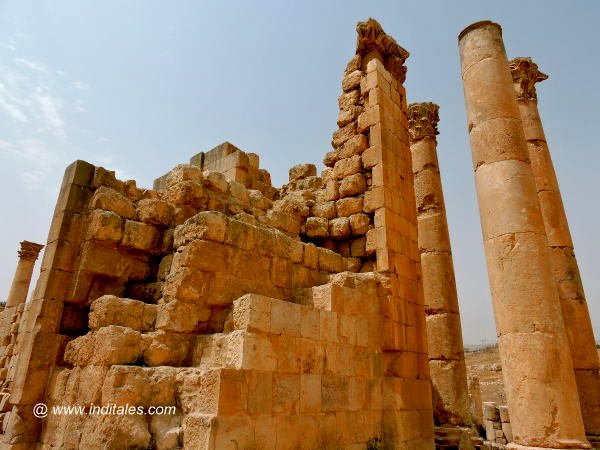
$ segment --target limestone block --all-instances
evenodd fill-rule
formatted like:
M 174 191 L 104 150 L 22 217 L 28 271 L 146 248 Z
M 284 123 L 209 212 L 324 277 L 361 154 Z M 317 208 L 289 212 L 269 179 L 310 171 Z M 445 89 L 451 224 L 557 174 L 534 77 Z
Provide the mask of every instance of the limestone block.
M 329 236 L 334 239 L 347 239 L 350 235 L 350 223 L 348 217 L 338 217 L 340 218 L 333 219 L 329 221 Z
M 224 175 L 221 173 L 213 171 L 203 171 L 203 185 L 207 188 L 220 193 L 226 193 L 229 189 L 229 184 Z
M 318 254 L 319 268 L 325 271 L 337 273 L 342 271 L 344 266 L 343 259 L 340 255 L 330 250 L 323 248 L 318 248 Z
M 263 195 L 263 193 L 257 190 L 248 190 L 250 203 L 253 208 L 257 208 L 261 210 L 265 211 L 271 208 L 273 201 Z
M 311 214 L 316 217 L 328 219 L 332 219 L 336 217 L 336 204 L 332 201 L 327 202 L 315 204 L 311 209 Z M 362 210 L 362 204 L 361 207 Z
M 328 223 L 328 219 L 321 217 L 309 217 L 306 222 L 306 230 L 307 236 L 315 238 L 325 238 L 329 236 Z
M 501 423 L 502 422 L 510 422 L 510 418 L 508 408 L 506 405 L 501 405 L 503 406 L 499 406 L 498 409 Z
M 352 106 L 345 110 L 341 110 L 338 115 L 337 122 L 338 127 L 342 127 L 356 120 L 358 116 L 362 111 L 362 107 L 358 106 Z
M 339 182 L 335 180 L 331 180 L 327 182 L 325 189 L 325 198 L 324 196 L 325 201 L 334 201 L 338 199 L 339 199 Z
M 105 275 L 112 278 L 128 279 L 138 280 L 147 278 L 149 274 L 149 268 L 145 259 L 141 257 L 131 255 L 123 250 L 107 247 L 93 241 L 84 244 L 81 257 L 80 269 L 88 273 L 101 275 Z
M 102 386 L 102 405 L 114 405 L 123 406 L 130 405 L 147 407 L 152 406 L 171 406 L 176 404 L 176 373 L 177 369 L 169 367 L 154 367 L 150 368 L 134 366 L 115 365 L 109 369 Z
M 95 210 L 90 214 L 89 223 L 87 230 L 87 238 L 90 239 L 113 242 L 120 242 L 122 235 L 122 218 L 114 212 L 101 210 Z
M 116 191 L 104 186 L 100 186 L 95 192 L 92 198 L 90 208 L 93 209 L 99 209 L 113 212 L 126 219 L 134 219 L 136 212 L 132 202 L 128 198 Z
M 299 164 L 289 169 L 289 182 L 302 179 L 313 176 L 316 176 L 316 166 L 313 164 Z
M 312 339 L 316 341 L 320 339 L 320 315 L 319 310 L 308 307 L 301 307 L 300 331 L 300 335 L 304 338 Z
M 353 237 L 354 236 L 364 236 L 372 227 L 371 220 L 369 216 L 361 212 L 353 214 L 349 217 L 349 221 Z M 361 255 L 352 255 L 355 256 L 363 256 Z
M 382 155 L 381 154 L 381 146 L 371 146 L 363 151 L 361 158 L 363 166 L 367 170 L 372 168 L 381 162 Z
M 145 223 L 127 220 L 126 220 L 121 244 L 122 246 L 151 253 L 154 253 L 160 250 L 160 243 L 161 239 L 160 232 L 153 226 Z
M 349 197 L 355 195 L 361 194 L 367 190 L 367 183 L 363 174 L 359 173 L 355 173 L 354 175 L 351 175 L 343 179 L 340 183 L 340 198 Z
M 502 431 L 505 437 L 507 442 L 512 442 L 513 440 L 512 427 L 510 423 L 511 422 L 502 422 Z
M 336 180 L 341 180 L 351 175 L 359 173 L 362 169 L 362 160 L 360 155 L 351 156 L 353 157 L 338 160 L 334 166 L 334 170 L 333 175 Z
M 349 158 L 355 155 L 359 155 L 363 153 L 368 147 L 368 139 L 366 135 L 362 134 L 357 134 L 345 142 L 339 153 L 340 159 Z M 358 111 L 357 109 L 353 109 L 353 111 Z
M 313 243 L 308 243 L 303 245 L 304 250 L 303 255 L 303 261 L 304 265 L 310 268 L 314 269 L 318 269 L 318 249 Z
M 336 149 L 326 153 L 323 159 L 323 163 L 326 167 L 331 168 L 332 168 L 339 158 L 339 153 Z
M 159 450 L 167 450 L 179 447 L 182 433 L 181 424 L 181 414 L 175 414 L 153 415 L 150 418 L 149 429 L 155 441 L 156 449 Z
M 208 297 L 211 280 L 215 277 L 210 273 L 201 271 L 193 267 L 181 267 L 176 270 L 171 271 L 166 280 L 163 292 L 166 299 L 176 299 L 185 302 L 193 302 L 200 304 Z
M 192 337 L 184 335 L 167 333 L 162 330 L 142 335 L 143 351 L 143 358 L 146 365 L 151 366 L 183 366 L 190 353 Z
M 483 416 L 484 420 L 495 421 L 500 421 L 500 414 L 498 408 L 494 402 L 483 402 Z
M 143 330 L 143 312 L 145 304 L 140 301 L 117 297 L 113 295 L 105 295 L 92 302 L 88 320 L 90 329 L 97 330 L 105 326 L 114 325 L 131 328 L 135 330 Z
M 227 217 L 222 213 L 214 211 L 207 211 L 199 213 L 185 221 L 184 225 L 176 226 L 174 238 L 174 244 L 176 248 L 185 245 L 193 240 L 202 239 L 220 242 L 224 242 L 228 221 Z
M 118 364 L 131 364 L 138 360 L 142 352 L 140 333 L 129 328 L 114 325 L 110 325 L 70 341 L 67 345 L 64 356 L 65 361 L 77 366 L 92 365 L 102 366 Z
M 164 256 L 161 260 L 158 271 L 157 276 L 158 281 L 164 281 L 168 275 L 171 269 L 174 256 L 175 255 L 171 253 Z
M 348 378 L 343 376 L 328 374 L 323 374 L 321 378 L 321 407 L 323 412 L 329 412 L 344 411 L 348 404 L 349 399 L 348 394 Z
M 173 218 L 174 210 L 173 206 L 169 203 L 165 201 L 156 199 L 143 199 L 138 202 L 136 207 L 137 215 L 140 221 L 146 223 L 161 226 L 169 226 L 171 223 Z
M 291 415 L 298 413 L 300 398 L 300 376 L 296 374 L 281 374 L 275 373 L 273 376 L 273 387 L 272 402 L 273 400 L 272 410 L 274 414 Z
M 167 187 L 183 182 L 188 181 L 192 181 L 198 183 L 202 183 L 203 179 L 203 174 L 202 169 L 196 166 L 192 165 L 185 164 L 181 164 L 172 169 L 171 171 L 166 174 L 166 183 Z
M 343 198 L 335 202 L 338 217 L 348 217 L 354 214 L 361 212 L 363 208 L 363 197 L 346 197 L 348 198 Z
M 179 248 L 179 250 L 174 256 L 171 274 L 183 267 L 208 272 L 214 272 L 226 270 L 231 264 L 234 252 L 231 248 L 223 244 L 216 242 L 204 240 L 196 240 L 191 242 L 187 245 Z
M 333 133 L 332 144 L 333 148 L 339 148 L 348 140 L 356 134 L 357 134 L 356 127 L 356 122 L 351 122 Z
M 275 334 L 283 334 L 291 336 L 300 336 L 301 325 L 301 306 L 290 302 L 273 299 L 271 305 L 271 322 L 270 333 Z
M 358 70 L 354 70 L 354 71 L 345 76 L 342 82 L 342 88 L 344 92 L 349 92 L 355 90 L 360 87 L 360 83 L 362 78 L 362 71 Z
M 356 89 L 343 93 L 338 99 L 339 110 L 343 110 L 347 109 L 352 106 L 358 105 L 360 97 L 360 93 L 359 89 Z
M 168 186 L 163 196 L 164 200 L 176 206 L 180 206 L 185 205 L 196 208 L 201 208 L 207 201 L 207 196 L 201 183 L 190 181 L 184 181 L 182 182 Z
M 208 321 L 212 312 L 207 306 L 179 301 L 170 301 L 159 305 L 156 320 L 156 328 L 166 331 L 171 331 L 181 333 L 190 333 L 197 332 L 204 322 Z
M 271 328 L 271 307 L 273 300 L 267 297 L 255 294 L 246 294 L 233 302 L 232 315 L 232 323 L 233 329 L 244 330 L 251 332 L 258 332 L 269 333 Z
M 246 250 L 253 250 L 256 244 L 256 227 L 237 220 L 230 220 L 227 229 L 225 239 L 226 244 Z
M 145 417 L 142 415 L 132 414 L 134 415 L 94 415 L 85 419 L 85 424 L 80 430 L 81 440 L 79 444 L 80 448 L 84 448 L 92 450 L 124 448 L 146 448 L 150 443 L 151 437 Z

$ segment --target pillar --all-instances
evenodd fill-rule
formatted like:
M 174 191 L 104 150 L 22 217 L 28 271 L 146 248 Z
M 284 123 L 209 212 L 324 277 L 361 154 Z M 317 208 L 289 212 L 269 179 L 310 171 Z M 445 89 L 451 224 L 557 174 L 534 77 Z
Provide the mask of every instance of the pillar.
M 421 259 L 428 342 L 428 353 L 430 373 L 433 391 L 433 407 L 435 425 L 467 425 L 471 423 L 468 394 L 466 371 L 457 293 L 446 214 L 436 147 L 436 141 L 439 106 L 433 103 L 416 103 L 409 105 L 408 113 L 410 145 L 418 221 L 418 242 Z
M 40 251 L 44 247 L 42 245 L 22 240 L 20 250 L 18 251 L 19 261 L 15 273 L 7 300 L 6 307 L 16 306 L 26 302 L 34 266 Z
M 485 20 L 471 25 L 459 34 L 461 67 L 482 229 L 508 406 L 512 419 L 514 439 L 511 447 L 576 448 L 590 448 L 585 435 L 571 358 L 558 295 L 551 269 L 546 235 L 521 120 L 503 43 L 501 26 Z
M 537 106 L 537 96 L 535 84 L 548 78 L 530 58 L 515 58 L 510 63 L 511 72 L 534 176 L 542 215 L 547 236 L 552 270 L 557 286 L 574 368 L 579 397 L 585 427 L 587 435 L 600 435 L 600 365 L 591 321 L 568 224 L 557 179 Z

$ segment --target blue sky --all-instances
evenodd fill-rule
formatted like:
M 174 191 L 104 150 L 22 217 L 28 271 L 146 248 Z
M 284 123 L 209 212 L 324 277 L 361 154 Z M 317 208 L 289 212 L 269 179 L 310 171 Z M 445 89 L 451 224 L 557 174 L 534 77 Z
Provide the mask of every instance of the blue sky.
M 600 340 L 600 249 L 598 200 L 600 156 L 595 130 L 600 118 L 599 60 L 598 56 L 600 1 L 322 1 L 300 2 L 282 1 L 230 2 L 81 0 L 77 1 L 7 0 L 0 3 L 0 188 L 3 193 L 0 250 L 0 297 L 6 297 L 15 267 L 18 242 L 25 239 L 44 243 L 64 167 L 78 158 L 116 170 L 121 177 L 137 179 L 139 186 L 151 186 L 152 180 L 199 151 L 207 150 L 225 140 L 261 156 L 261 165 L 270 171 L 276 186 L 286 182 L 288 167 L 301 162 L 321 163 L 335 129 L 342 71 L 354 52 L 356 22 L 372 16 L 410 52 L 406 85 L 409 102 L 432 101 L 440 105 L 439 153 L 453 247 L 465 342 L 471 344 L 494 339 L 495 334 L 469 150 L 456 37 L 467 24 L 487 18 L 502 24 L 508 57 L 531 56 L 551 78 L 538 86 L 539 106 L 561 186 L 596 332 Z

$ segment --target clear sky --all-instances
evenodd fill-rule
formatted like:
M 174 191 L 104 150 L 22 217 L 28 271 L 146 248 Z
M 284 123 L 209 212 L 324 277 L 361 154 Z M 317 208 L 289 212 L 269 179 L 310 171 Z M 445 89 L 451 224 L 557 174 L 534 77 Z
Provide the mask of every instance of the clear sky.
M 0 228 L 0 298 L 7 296 L 15 266 L 18 242 L 24 239 L 45 243 L 51 216 L 65 165 L 78 158 L 115 170 L 120 177 L 137 179 L 138 185 L 150 187 L 153 179 L 198 152 L 228 140 L 244 150 L 258 153 L 277 187 L 286 181 L 288 167 L 305 161 L 320 164 L 335 129 L 342 71 L 355 50 L 355 22 L 373 17 L 410 52 L 406 85 L 409 102 L 432 101 L 441 105 L 439 151 L 459 293 L 465 343 L 475 344 L 496 338 L 476 201 L 457 49 L 457 34 L 475 20 L 490 19 L 502 24 L 508 57 L 531 56 L 551 78 L 538 85 L 539 106 L 561 187 L 598 341 L 600 337 L 600 245 L 598 200 L 600 159 L 596 129 L 600 121 L 599 2 L 593 1 L 273 1 L 237 2 L 86 0 L 7 0 L 0 2 L 0 189 L 3 194 Z

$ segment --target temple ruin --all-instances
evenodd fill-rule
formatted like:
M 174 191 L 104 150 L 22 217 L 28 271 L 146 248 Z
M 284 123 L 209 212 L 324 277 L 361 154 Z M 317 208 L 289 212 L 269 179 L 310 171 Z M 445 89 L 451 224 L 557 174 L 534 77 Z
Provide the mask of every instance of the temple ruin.
M 508 405 L 482 404 L 476 378 L 467 380 L 458 300 L 437 151 L 438 104 L 408 103 L 404 85 L 408 53 L 372 19 L 357 24 L 357 47 L 343 74 L 336 129 L 320 175 L 312 163 L 291 167 L 288 183 L 277 189 L 255 153 L 248 153 L 227 142 L 199 154 L 156 179 L 152 189 L 138 188 L 134 180 L 119 181 L 112 171 L 77 160 L 66 169 L 45 245 L 22 241 L 16 273 L 5 308 L 0 314 L 0 449 L 198 449 L 202 450 L 433 449 L 583 449 L 600 448 L 600 369 L 591 322 L 561 196 L 537 107 L 535 84 L 546 77 L 528 57 L 508 62 L 499 25 L 488 21 L 470 25 L 458 37 L 477 192 Z M 41 270 L 27 301 L 35 260 L 43 247 Z

